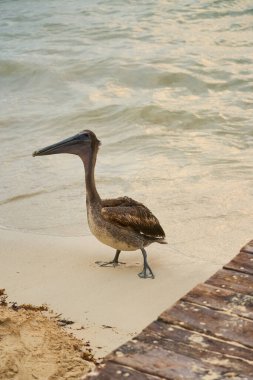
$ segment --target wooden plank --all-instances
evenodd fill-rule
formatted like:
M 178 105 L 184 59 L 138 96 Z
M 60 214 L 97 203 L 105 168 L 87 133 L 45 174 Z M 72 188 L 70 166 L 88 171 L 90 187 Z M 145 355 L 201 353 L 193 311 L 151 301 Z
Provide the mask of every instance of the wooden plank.
M 227 264 L 222 268 L 229 269 L 231 269 L 239 272 L 243 272 L 244 273 L 253 275 L 253 255 L 250 253 L 246 253 L 248 252 L 241 251 L 241 252 Z
M 141 332 L 135 339 L 151 344 L 152 343 L 164 347 L 168 346 L 171 351 L 173 349 L 182 354 L 185 352 L 185 345 L 189 351 L 189 356 L 198 357 L 202 355 L 203 351 L 207 353 L 216 353 L 217 358 L 228 355 L 232 359 L 243 359 L 253 365 L 253 349 L 243 346 L 233 342 L 225 341 L 216 337 L 206 335 L 182 327 L 177 325 L 171 325 L 160 320 L 152 323 Z
M 138 371 L 131 368 L 108 361 L 105 365 L 101 367 L 101 371 L 99 374 L 99 379 L 102 380 L 122 379 L 122 378 L 130 380 L 161 380 L 161 377 L 154 376 L 149 374 Z M 90 376 L 85 377 L 85 380 L 90 380 L 94 379 L 95 374 L 91 374 Z
M 211 365 L 215 364 L 221 367 L 225 370 L 232 370 L 233 372 L 248 373 L 253 372 L 253 350 L 247 348 L 244 350 L 236 350 L 236 345 L 226 344 L 227 343 L 216 339 L 211 339 L 209 343 L 207 338 L 203 335 L 179 327 L 166 324 L 161 321 L 158 321 L 145 328 L 142 333 L 138 335 L 137 340 L 150 345 L 161 347 L 165 350 L 169 350 L 174 352 L 197 360 L 204 365 Z M 239 354 L 245 353 L 244 361 L 241 357 L 236 357 L 235 352 Z M 212 350 L 208 349 L 212 346 Z M 221 352 L 223 348 L 223 354 Z
M 236 292 L 248 295 L 253 296 L 253 275 L 237 272 L 233 270 L 223 269 L 221 269 L 208 279 L 205 283 L 208 284 L 222 288 L 236 291 Z
M 242 251 L 253 254 L 253 240 L 251 241 L 242 248 L 241 251 Z
M 197 286 L 182 298 L 182 300 L 209 307 L 219 310 L 223 310 L 227 312 L 233 313 L 253 320 L 253 296 L 238 293 L 234 291 L 216 287 L 206 284 L 200 284 Z
M 172 308 L 161 314 L 160 319 L 169 323 L 183 326 L 185 328 L 189 329 L 219 338 L 242 344 L 252 348 L 253 346 L 253 321 L 248 319 L 227 313 L 223 311 L 219 311 L 206 307 L 189 303 L 185 301 L 178 301 Z
M 116 352 L 109 356 L 109 360 L 116 362 L 119 364 L 123 365 L 169 380 L 194 380 L 213 379 L 217 380 L 234 379 L 248 379 L 252 380 L 253 377 L 246 376 L 246 373 L 242 373 L 241 370 L 236 370 L 229 368 L 222 367 L 222 360 L 214 363 L 204 363 L 203 361 L 179 354 L 159 346 L 148 345 L 148 344 L 137 341 L 130 341 L 119 348 Z

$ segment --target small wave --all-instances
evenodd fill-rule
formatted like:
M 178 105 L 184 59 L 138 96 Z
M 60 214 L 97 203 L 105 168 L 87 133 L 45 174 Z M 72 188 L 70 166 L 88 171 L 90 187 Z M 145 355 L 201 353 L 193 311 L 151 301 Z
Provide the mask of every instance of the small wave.
M 167 130 L 174 130 L 175 128 L 192 129 L 208 126 L 208 124 L 216 122 L 224 122 L 223 116 L 216 114 L 216 115 L 203 112 L 203 114 L 180 109 L 176 110 L 167 108 L 156 104 L 150 104 L 139 106 L 133 106 L 129 105 L 125 106 L 116 104 L 103 107 L 94 108 L 93 110 L 79 110 L 68 115 L 62 115 L 53 120 L 50 125 L 54 125 L 54 130 L 64 130 L 70 134 L 69 126 L 71 125 L 71 132 L 80 130 L 80 126 L 87 126 L 96 130 L 101 135 L 105 137 L 111 137 L 127 133 L 127 131 L 133 129 L 133 125 L 146 126 L 157 126 L 166 127 Z M 119 126 L 124 127 L 124 129 L 119 130 Z M 45 129 L 42 131 L 45 133 Z
M 207 19 L 217 19 L 225 17 L 238 17 L 249 16 L 253 14 L 253 8 L 239 9 L 235 10 L 237 9 L 232 10 L 230 6 L 228 10 L 224 8 L 219 10 L 215 3 L 215 8 L 211 10 L 209 6 L 209 8 L 205 10 L 204 8 L 199 10 L 198 12 L 194 12 L 188 13 L 188 18 L 192 20 Z
M 28 63 L 30 62 L 23 61 L 23 62 L 15 60 L 16 61 L 10 60 L 1 60 L 0 63 L 0 76 L 1 76 L 5 77 L 14 75 L 15 77 L 19 75 L 20 74 L 25 74 L 32 75 L 30 74 L 36 71 L 44 72 L 45 71 L 43 66 L 34 63 L 32 64 Z
M 39 195 L 43 193 L 45 193 L 45 191 L 37 191 L 39 192 L 35 192 L 26 194 L 22 194 L 15 196 L 9 198 L 4 200 L 0 201 L 0 205 L 3 205 L 9 203 L 18 201 L 29 198 Z
M 160 86 L 167 87 L 186 87 L 191 90 L 192 93 L 197 93 L 206 92 L 207 88 L 205 82 L 193 75 L 189 74 L 185 72 L 178 72 L 172 73 L 174 72 L 170 73 L 165 73 L 161 74 L 158 78 L 158 83 Z

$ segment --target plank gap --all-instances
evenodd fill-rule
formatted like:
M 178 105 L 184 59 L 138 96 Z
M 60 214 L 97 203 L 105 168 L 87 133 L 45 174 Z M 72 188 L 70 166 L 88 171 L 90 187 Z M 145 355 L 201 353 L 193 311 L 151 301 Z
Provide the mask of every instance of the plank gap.
M 141 342 L 131 343 L 133 342 L 128 342 L 117 350 L 115 354 L 116 356 L 109 358 L 119 364 L 131 366 L 133 368 L 140 371 L 144 368 L 146 373 L 153 375 L 158 375 L 163 378 L 168 379 L 176 379 L 199 380 L 209 376 L 215 372 L 217 376 L 214 378 L 217 380 L 224 380 L 227 374 L 235 373 L 235 379 L 245 379 L 245 375 L 250 371 L 253 372 L 253 366 L 243 362 L 241 359 L 237 361 L 231 362 L 223 355 L 212 357 L 209 359 L 203 350 L 204 361 L 200 354 L 194 357 L 181 352 L 177 352 L 167 347 L 155 346 Z
M 160 346 L 178 353 L 185 355 L 186 351 L 188 356 L 195 357 L 199 355 L 201 356 L 203 352 L 208 352 L 214 356 L 220 357 L 221 356 L 228 359 L 232 358 L 246 363 L 251 365 L 253 371 L 253 349 L 244 347 L 238 343 L 231 343 L 196 331 L 190 331 L 181 326 L 169 325 L 161 321 L 156 321 L 151 324 L 138 335 L 135 340 L 154 346 Z
M 222 289 L 228 289 L 242 294 L 251 295 L 253 296 L 253 275 L 239 272 L 236 272 L 233 270 L 223 268 L 219 270 L 213 275 L 208 279 L 205 282 L 205 284 L 213 285 L 218 287 Z M 239 281 L 235 282 L 235 276 Z
M 231 315 L 236 316 L 253 321 L 253 296 L 237 292 L 232 290 L 214 286 L 213 284 L 198 284 L 197 286 L 184 296 L 180 299 L 197 306 L 198 305 L 212 309 L 218 311 L 228 313 Z
M 219 310 L 214 310 L 202 305 L 196 305 L 189 302 L 180 300 L 170 309 L 162 313 L 159 317 L 162 321 L 168 321 L 174 325 L 180 325 L 192 331 L 204 331 L 206 335 L 215 336 L 225 341 L 237 342 L 249 348 L 253 348 L 253 340 L 249 340 L 250 334 L 253 334 L 253 321 L 245 318 L 236 316 L 237 318 L 230 314 Z M 241 322 L 244 322 L 243 331 L 246 327 L 249 333 L 241 335 L 240 330 L 242 329 Z M 230 339 L 233 334 L 236 338 Z M 224 326 L 226 322 L 227 326 Z M 245 342 L 251 342 L 249 344 Z

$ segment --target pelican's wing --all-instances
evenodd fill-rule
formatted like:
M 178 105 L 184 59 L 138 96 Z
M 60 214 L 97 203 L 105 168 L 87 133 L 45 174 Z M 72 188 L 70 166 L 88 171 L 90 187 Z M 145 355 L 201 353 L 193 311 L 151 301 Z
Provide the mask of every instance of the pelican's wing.
M 102 206 L 105 207 L 110 207 L 121 206 L 130 205 L 131 201 L 134 202 L 136 202 L 130 198 L 126 197 L 118 197 L 120 198 L 110 199 L 106 199 L 102 200 Z
M 165 234 L 157 218 L 153 215 L 149 209 L 142 204 L 130 198 L 127 197 L 117 198 L 118 199 L 106 200 L 102 201 L 102 215 L 104 219 L 112 223 L 118 224 L 122 226 L 129 227 L 140 233 L 153 237 L 158 237 L 164 238 Z

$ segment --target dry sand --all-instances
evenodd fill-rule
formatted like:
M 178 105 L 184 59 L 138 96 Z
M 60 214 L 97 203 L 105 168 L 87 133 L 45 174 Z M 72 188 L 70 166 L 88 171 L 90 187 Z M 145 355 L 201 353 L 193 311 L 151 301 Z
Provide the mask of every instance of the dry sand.
M 40 310 L 27 305 L 20 308 L 14 305 L 14 308 L 10 307 L 4 301 L 3 293 L 0 288 L 0 380 L 32 380 L 36 379 L 41 380 L 79 379 L 95 366 L 83 359 L 89 354 L 81 341 L 67 333 L 60 327 L 55 316 L 43 315 Z
M 239 248 L 247 242 L 246 237 L 239 234 L 236 241 L 229 241 L 236 248 L 223 251 L 221 256 L 219 252 L 213 251 L 210 258 L 210 245 L 203 245 L 203 251 L 194 252 L 194 246 L 189 242 L 187 248 L 183 253 L 172 251 L 169 245 L 162 246 L 157 244 L 150 246 L 148 250 L 149 262 L 156 276 L 155 280 L 149 279 L 140 279 L 137 275 L 142 266 L 142 258 L 139 252 L 122 253 L 121 259 L 127 264 L 116 268 L 101 268 L 94 263 L 98 260 L 103 261 L 111 259 L 114 254 L 113 250 L 101 244 L 93 237 L 56 237 L 4 230 L 0 230 L 0 255 L 1 261 L 0 288 L 4 288 L 13 302 L 39 305 L 46 304 L 63 318 L 73 320 L 74 324 L 67 328 L 77 337 L 89 341 L 96 357 L 102 357 L 139 332 L 162 312 L 198 283 L 203 281 L 220 268 L 221 264 L 226 262 L 235 255 Z M 30 345 L 36 347 L 44 335 L 44 326 L 41 332 L 36 327 L 43 316 L 36 317 L 28 323 L 26 311 L 22 311 L 21 325 L 24 317 L 23 337 Z M 48 376 L 51 368 L 48 364 L 49 351 L 44 349 L 44 343 L 39 352 L 45 359 L 45 370 L 43 380 L 59 378 Z M 19 352 L 19 342 L 10 337 L 6 341 L 11 349 L 13 343 L 13 350 Z M 63 356 L 65 361 L 64 370 L 68 368 L 71 356 L 67 350 Z M 36 326 L 34 335 L 29 332 L 30 326 Z M 54 341 L 54 330 L 51 336 L 46 339 Z M 24 363 L 28 363 L 31 357 L 29 354 Z M 18 380 L 29 379 L 29 377 L 19 377 Z

